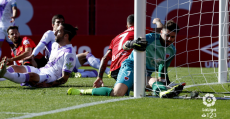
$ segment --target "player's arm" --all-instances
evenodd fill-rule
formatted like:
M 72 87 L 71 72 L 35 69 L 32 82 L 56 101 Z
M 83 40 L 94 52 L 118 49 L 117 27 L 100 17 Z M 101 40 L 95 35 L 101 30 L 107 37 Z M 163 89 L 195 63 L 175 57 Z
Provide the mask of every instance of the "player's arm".
M 139 51 L 145 51 L 146 48 L 148 43 L 147 41 L 142 41 L 142 38 L 138 38 L 137 40 L 132 40 L 126 41 L 123 45 L 123 49 L 126 50 L 135 49 Z
M 159 18 L 155 18 L 152 23 L 157 25 L 157 28 L 154 29 L 155 32 L 160 33 L 163 27 L 163 25 L 160 20 Z
M 47 44 L 51 41 L 51 37 L 49 36 L 54 32 L 50 31 L 48 31 L 45 33 L 44 34 L 38 44 L 35 48 L 33 52 L 32 51 L 32 55 L 36 56 L 42 49 L 44 49 Z
M 107 66 L 108 62 L 111 58 L 110 59 L 109 55 L 112 55 L 112 50 L 108 50 L 104 56 L 103 57 L 100 64 L 99 70 L 98 77 L 103 78 L 103 75 Z
M 53 82 L 49 83 L 51 87 L 56 87 L 60 85 L 64 84 L 68 81 L 68 77 L 69 78 L 71 73 L 63 71 L 62 75 L 63 73 L 63 76 L 62 77 Z
M 10 18 L 12 18 L 11 22 L 14 22 L 17 15 L 17 6 L 15 1 L 11 6 L 12 6 L 12 17 Z
M 158 79 L 160 80 L 165 79 L 168 85 L 169 83 L 170 85 L 170 81 L 168 75 L 168 67 L 170 66 L 171 62 L 174 58 L 174 56 L 172 57 L 167 61 L 166 62 L 165 64 L 160 64 L 158 68 Z
M 36 55 L 37 57 L 37 55 L 41 50 L 45 48 L 46 45 L 47 44 L 45 43 L 50 41 L 48 33 L 50 32 L 46 32 L 42 37 L 42 38 L 38 44 L 34 49 L 31 55 L 30 56 L 25 58 L 24 60 L 29 59 L 31 59 L 35 57 Z
M 25 50 L 25 52 L 15 57 L 8 59 L 9 64 L 10 63 L 14 61 L 22 60 L 26 57 L 30 56 L 30 55 L 32 52 L 32 48 L 30 47 L 26 47 Z
M 108 62 L 111 58 L 109 57 L 112 55 L 112 51 L 110 48 L 105 55 L 103 57 L 101 61 L 98 73 L 98 77 L 97 78 L 93 84 L 94 85 L 92 86 L 97 88 L 102 86 L 103 84 L 103 80 L 102 82 L 103 75 L 107 66 Z
M 56 87 L 62 84 L 65 84 L 67 82 L 70 75 L 70 73 L 68 72 L 64 72 L 64 70 L 62 74 L 64 74 L 62 77 L 53 82 L 49 83 L 48 83 L 45 81 L 41 83 L 35 85 L 36 88 L 43 88 Z
M 62 77 L 51 83 L 52 85 L 52 87 L 54 87 L 58 86 L 67 82 L 69 77 L 70 77 L 71 73 L 72 72 L 75 65 L 76 59 L 76 54 L 72 54 L 69 53 L 65 54 L 64 58 L 64 62 L 63 65 L 64 63 L 62 70 Z
M 38 42 L 40 43 L 36 46 L 31 55 L 32 56 L 34 57 L 37 56 L 37 55 L 41 50 L 42 49 L 45 47 L 45 44 L 41 42 Z

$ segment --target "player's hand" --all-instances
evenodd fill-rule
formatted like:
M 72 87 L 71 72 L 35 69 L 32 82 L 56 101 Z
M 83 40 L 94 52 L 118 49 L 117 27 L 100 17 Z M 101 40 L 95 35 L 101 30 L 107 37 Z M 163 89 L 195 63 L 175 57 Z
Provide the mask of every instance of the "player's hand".
M 102 78 L 100 78 L 98 77 L 93 84 L 93 87 L 97 88 L 105 86 L 104 85 Z
M 13 59 L 11 58 L 7 58 L 7 64 L 13 63 Z
M 11 17 L 11 21 L 9 22 L 13 23 L 15 21 L 15 17 Z
M 161 23 L 160 19 L 159 18 L 155 18 L 152 23 L 155 24 Z
M 139 39 L 131 41 L 128 43 L 126 43 L 125 47 L 126 45 L 126 47 L 135 49 L 139 51 L 145 51 L 148 43 L 147 41 L 141 41 L 141 38 L 137 38 Z

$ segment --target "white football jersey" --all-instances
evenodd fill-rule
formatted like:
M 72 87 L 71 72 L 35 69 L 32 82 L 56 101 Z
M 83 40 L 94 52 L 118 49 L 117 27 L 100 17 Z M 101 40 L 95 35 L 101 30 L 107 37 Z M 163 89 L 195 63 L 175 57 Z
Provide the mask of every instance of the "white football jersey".
M 62 75 L 62 71 L 71 73 L 72 72 L 76 62 L 76 52 L 72 45 L 73 44 L 69 44 L 65 46 L 61 47 L 59 45 L 57 42 L 54 42 L 52 45 L 51 56 L 50 54 L 49 62 L 44 66 L 46 67 L 40 68 L 40 71 L 45 73 L 45 74 L 49 73 L 56 76 L 58 80 Z
M 16 0 L 0 0 L 0 27 L 9 28 L 7 27 L 11 26 L 15 24 L 10 22 L 11 21 L 12 13 L 12 7 L 16 6 Z
M 43 53 L 44 49 L 46 52 L 46 57 L 47 55 L 49 59 L 49 57 L 51 52 L 52 43 L 55 42 L 55 37 L 54 33 L 56 32 L 49 30 L 48 31 L 44 33 L 40 41 L 36 47 L 33 51 L 32 53 L 35 57 L 39 52 Z

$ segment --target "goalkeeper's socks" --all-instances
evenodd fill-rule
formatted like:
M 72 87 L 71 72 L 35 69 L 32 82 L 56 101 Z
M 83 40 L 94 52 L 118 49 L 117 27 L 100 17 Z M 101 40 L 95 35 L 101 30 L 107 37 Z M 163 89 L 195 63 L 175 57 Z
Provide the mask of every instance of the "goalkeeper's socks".
M 99 87 L 101 88 L 94 88 L 92 91 L 92 95 L 97 96 L 110 96 L 110 92 L 111 93 L 113 89 L 111 88 L 103 87 Z
M 158 96 L 160 95 L 158 94 L 162 91 L 166 91 L 167 89 L 164 83 L 159 81 L 156 82 L 155 81 L 152 85 L 152 88 L 154 92 L 155 95 Z
M 4 77 L 16 83 L 22 83 L 30 81 L 29 80 L 29 74 L 27 73 L 10 73 L 9 71 L 5 71 L 7 72 L 4 74 Z
M 113 89 L 105 87 L 100 87 L 102 88 L 98 88 L 90 89 L 82 90 L 71 88 L 67 90 L 67 94 L 70 95 L 87 95 L 102 96 L 110 96 L 110 92 L 111 93 Z
M 110 94 L 113 89 L 105 87 L 99 87 L 101 88 L 88 89 L 84 90 L 80 90 L 83 95 L 87 95 L 102 96 L 110 96 Z

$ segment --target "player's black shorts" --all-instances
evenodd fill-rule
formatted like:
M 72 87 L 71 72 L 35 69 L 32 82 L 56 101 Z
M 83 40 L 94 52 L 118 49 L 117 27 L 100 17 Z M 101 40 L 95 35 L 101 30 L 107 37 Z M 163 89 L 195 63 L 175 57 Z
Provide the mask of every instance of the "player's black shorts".
M 34 58 L 34 59 L 37 64 L 37 68 L 39 68 L 43 67 L 47 64 L 48 60 L 44 57 L 43 57 L 39 59 L 38 58 Z M 23 60 L 23 65 L 28 65 L 33 66 L 31 60 L 25 60 L 24 62 Z
M 111 72 L 111 77 L 115 79 L 116 81 L 117 79 L 117 78 L 120 68 L 117 69 Z
M 34 60 L 35 60 L 37 64 L 37 68 L 39 68 L 44 67 L 47 63 L 48 61 L 45 57 L 44 55 L 42 58 L 38 59 L 35 58 Z

